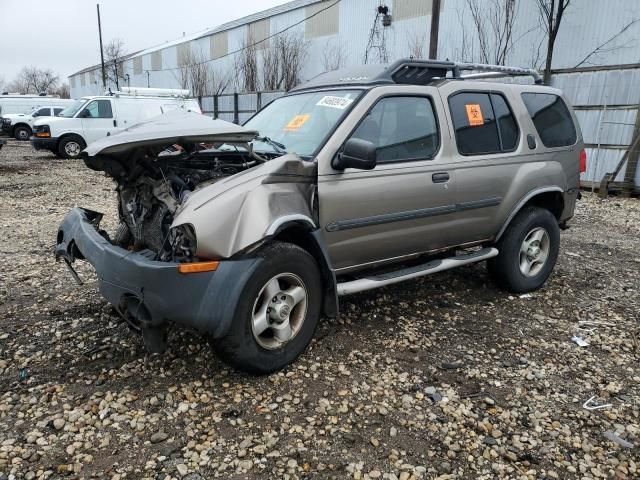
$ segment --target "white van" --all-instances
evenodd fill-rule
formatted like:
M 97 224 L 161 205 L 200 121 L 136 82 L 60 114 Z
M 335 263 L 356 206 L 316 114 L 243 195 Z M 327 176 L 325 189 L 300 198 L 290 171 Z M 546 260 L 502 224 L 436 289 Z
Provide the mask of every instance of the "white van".
M 196 99 L 188 98 L 189 90 L 145 88 L 124 88 L 120 91 L 101 96 L 84 97 L 63 111 L 56 117 L 37 120 L 34 124 L 31 142 L 35 150 L 49 150 L 58 156 L 64 158 L 77 158 L 87 145 L 101 138 L 115 134 L 124 129 L 148 119 L 176 109 L 182 109 L 201 113 L 200 107 Z
M 73 100 L 65 99 L 60 99 L 59 96 L 45 95 L 33 95 L 11 94 L 2 94 L 0 97 L 0 115 L 25 113 L 30 112 L 37 107 L 45 105 L 57 107 L 58 106 L 67 107 L 73 103 Z

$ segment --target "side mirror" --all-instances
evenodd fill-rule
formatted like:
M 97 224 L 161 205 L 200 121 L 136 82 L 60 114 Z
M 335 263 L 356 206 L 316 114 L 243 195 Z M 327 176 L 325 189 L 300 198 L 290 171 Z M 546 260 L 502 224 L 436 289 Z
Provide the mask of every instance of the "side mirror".
M 78 117 L 81 118 L 89 118 L 91 115 L 90 111 L 86 109 L 83 109 L 80 113 Z
M 376 165 L 376 146 L 371 142 L 366 140 L 355 138 L 351 138 L 346 142 L 342 151 L 332 160 L 332 167 L 337 170 L 343 170 L 347 168 L 352 168 L 366 170 L 374 169 Z

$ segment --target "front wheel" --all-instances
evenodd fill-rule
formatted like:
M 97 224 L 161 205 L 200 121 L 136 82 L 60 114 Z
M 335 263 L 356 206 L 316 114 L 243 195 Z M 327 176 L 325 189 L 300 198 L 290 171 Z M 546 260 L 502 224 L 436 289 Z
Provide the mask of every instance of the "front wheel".
M 27 126 L 19 126 L 14 129 L 14 136 L 16 140 L 23 141 L 27 141 L 31 135 L 31 129 Z
M 75 135 L 71 135 L 62 139 L 59 144 L 58 148 L 58 152 L 63 158 L 70 159 L 74 159 L 79 157 L 81 152 L 87 146 L 81 137 Z
M 537 207 L 525 207 L 513 220 L 496 246 L 500 254 L 488 261 L 488 269 L 491 277 L 500 287 L 515 293 L 524 293 L 538 289 L 543 285 L 551 273 L 555 265 L 559 251 L 560 233 L 558 223 L 554 215 L 548 210 Z
M 285 243 L 273 243 L 258 253 L 264 259 L 246 284 L 244 297 L 237 309 L 237 313 L 225 337 L 212 340 L 212 345 L 217 355 L 225 362 L 240 370 L 252 373 L 264 374 L 279 370 L 292 362 L 305 351 L 312 338 L 320 317 L 322 284 L 318 265 L 310 254 L 298 246 Z

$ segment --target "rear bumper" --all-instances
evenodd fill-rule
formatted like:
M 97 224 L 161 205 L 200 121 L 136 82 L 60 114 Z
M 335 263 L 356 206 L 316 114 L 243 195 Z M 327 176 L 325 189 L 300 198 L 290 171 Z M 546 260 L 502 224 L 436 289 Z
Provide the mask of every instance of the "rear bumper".
M 177 271 L 177 263 L 155 261 L 151 251 L 134 253 L 113 245 L 99 232 L 99 223 L 102 217 L 101 213 L 75 207 L 66 217 L 59 228 L 55 254 L 58 259 L 63 258 L 70 262 L 83 258 L 93 265 L 97 274 L 101 294 L 126 317 L 142 329 L 157 327 L 174 322 L 206 332 L 215 337 L 224 335 L 233 319 L 245 285 L 261 258 L 253 258 L 221 262 L 216 271 L 190 274 L 182 274 Z
M 31 136 L 30 141 L 31 145 L 37 150 L 51 150 L 51 151 L 55 150 L 58 138 L 42 138 Z

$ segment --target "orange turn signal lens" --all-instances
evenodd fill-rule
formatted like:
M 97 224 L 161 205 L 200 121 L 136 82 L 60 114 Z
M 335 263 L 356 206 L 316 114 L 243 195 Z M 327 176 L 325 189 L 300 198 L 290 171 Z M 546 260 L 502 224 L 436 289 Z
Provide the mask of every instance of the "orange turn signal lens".
M 193 273 L 214 271 L 218 268 L 220 261 L 207 261 L 203 262 L 185 263 L 177 265 L 179 273 L 184 274 L 188 274 Z
M 35 137 L 48 138 L 50 137 L 50 133 L 48 132 L 37 132 L 39 133 L 35 133 Z

